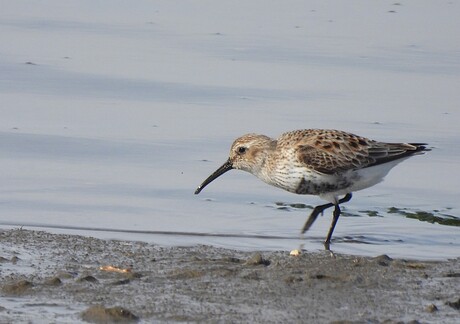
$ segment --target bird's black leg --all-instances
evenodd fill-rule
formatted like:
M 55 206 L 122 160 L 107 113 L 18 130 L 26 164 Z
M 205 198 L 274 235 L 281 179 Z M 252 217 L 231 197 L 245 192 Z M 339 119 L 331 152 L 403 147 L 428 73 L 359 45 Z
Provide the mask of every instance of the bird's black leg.
M 352 197 L 352 193 L 348 193 L 341 199 L 340 199 L 338 203 L 340 204 L 343 203 L 350 201 Z
M 304 225 L 301 232 L 303 234 L 309 229 L 316 219 L 320 213 L 321 213 L 326 209 L 331 207 L 334 206 L 332 203 L 330 203 L 321 205 L 315 207 Z
M 324 243 L 326 250 L 330 250 L 330 243 L 334 229 L 339 218 L 341 211 L 339 205 L 340 204 L 346 202 L 347 202 L 352 198 L 352 194 L 348 192 L 343 198 L 339 200 L 335 207 L 333 215 L 333 219 L 326 239 Z
M 301 232 L 303 234 L 309 229 L 316 219 L 320 213 L 321 213 L 326 209 L 331 207 L 335 205 L 331 203 L 327 203 L 327 204 L 320 205 L 315 207 L 304 225 Z M 352 194 L 348 192 L 343 198 L 338 201 L 338 205 L 342 203 L 347 202 L 352 198 Z
M 333 218 L 328 234 L 324 244 L 326 250 L 330 250 L 330 243 L 333 232 L 340 215 L 341 211 L 338 203 L 335 207 L 333 214 Z

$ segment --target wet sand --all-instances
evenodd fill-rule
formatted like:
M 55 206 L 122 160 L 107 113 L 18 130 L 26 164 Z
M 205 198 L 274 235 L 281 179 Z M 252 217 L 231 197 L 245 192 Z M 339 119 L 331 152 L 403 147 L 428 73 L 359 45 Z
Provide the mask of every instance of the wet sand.
M 198 322 L 331 323 L 390 323 L 403 322 L 456 323 L 460 317 L 460 259 L 433 262 L 393 259 L 385 255 L 372 258 L 348 255 L 332 255 L 328 252 L 304 252 L 299 256 L 290 256 L 289 251 L 269 252 L 244 252 L 205 246 L 183 247 L 162 247 L 141 242 L 104 240 L 74 235 L 60 235 L 19 229 L 0 231 L 0 323 L 30 322 L 37 323 L 86 321 L 95 323 L 128 322 Z

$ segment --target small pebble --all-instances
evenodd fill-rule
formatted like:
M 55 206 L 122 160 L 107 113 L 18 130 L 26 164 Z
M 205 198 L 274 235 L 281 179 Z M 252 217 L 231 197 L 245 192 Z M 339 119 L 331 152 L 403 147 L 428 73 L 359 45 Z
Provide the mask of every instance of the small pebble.
M 270 261 L 263 259 L 262 254 L 258 252 L 257 252 L 250 258 L 244 263 L 247 265 L 269 265 L 270 263 Z
M 437 311 L 438 311 L 438 309 L 436 305 L 432 304 L 429 305 L 425 308 L 426 312 L 433 313 Z

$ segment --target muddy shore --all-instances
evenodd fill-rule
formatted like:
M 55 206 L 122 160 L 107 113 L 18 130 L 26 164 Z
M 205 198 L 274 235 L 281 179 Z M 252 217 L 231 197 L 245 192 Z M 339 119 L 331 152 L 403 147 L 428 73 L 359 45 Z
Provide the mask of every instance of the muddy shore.
M 435 262 L 393 259 L 385 255 L 372 258 L 347 255 L 332 255 L 326 251 L 313 253 L 305 251 L 299 256 L 290 256 L 289 251 L 269 252 L 244 252 L 205 246 L 183 247 L 165 247 L 139 242 L 105 240 L 73 235 L 61 235 L 19 229 L 0 231 L 0 323 L 51 323 L 82 322 L 109 323 L 118 321 L 148 323 L 192 322 L 327 323 L 392 323 L 401 322 L 456 323 L 460 317 L 460 259 Z

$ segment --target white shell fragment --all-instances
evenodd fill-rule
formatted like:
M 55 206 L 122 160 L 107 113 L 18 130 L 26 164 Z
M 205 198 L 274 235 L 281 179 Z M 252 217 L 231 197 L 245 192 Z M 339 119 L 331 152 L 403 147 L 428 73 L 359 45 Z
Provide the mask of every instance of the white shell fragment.
M 290 256 L 299 256 L 301 255 L 301 251 L 297 249 L 295 249 L 290 252 Z

